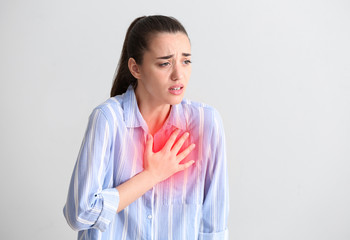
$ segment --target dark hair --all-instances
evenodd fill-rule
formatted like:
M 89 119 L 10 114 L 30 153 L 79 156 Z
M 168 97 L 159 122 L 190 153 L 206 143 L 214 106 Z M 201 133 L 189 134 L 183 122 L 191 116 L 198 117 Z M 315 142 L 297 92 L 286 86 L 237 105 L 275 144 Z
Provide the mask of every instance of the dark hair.
M 182 24 L 177 20 L 175 18 L 166 16 L 158 15 L 152 16 L 145 16 L 137 18 L 132 22 L 127 31 L 124 42 L 119 62 L 117 68 L 116 73 L 110 95 L 111 97 L 125 93 L 130 84 L 136 89 L 137 85 L 137 79 L 133 77 L 129 70 L 128 66 L 128 62 L 129 58 L 134 58 L 137 64 L 141 65 L 143 60 L 143 56 L 144 52 L 148 49 L 148 44 L 153 34 L 165 32 L 168 33 L 174 33 L 181 32 L 187 35 L 186 31 Z

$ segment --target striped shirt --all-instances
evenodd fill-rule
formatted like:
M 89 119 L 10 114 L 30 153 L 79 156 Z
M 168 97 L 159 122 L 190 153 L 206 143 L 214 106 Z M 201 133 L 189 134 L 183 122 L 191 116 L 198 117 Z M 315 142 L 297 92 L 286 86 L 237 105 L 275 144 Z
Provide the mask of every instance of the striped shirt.
M 159 151 L 175 129 L 181 129 L 179 136 L 186 131 L 191 134 L 182 147 L 183 150 L 192 143 L 196 143 L 196 147 L 181 163 L 195 159 L 194 164 L 187 169 L 178 173 L 159 183 L 123 210 L 118 213 L 119 195 L 116 187 L 143 170 L 143 156 L 148 129 L 147 125 L 139 110 L 133 88 L 129 87 L 126 93 L 111 98 L 94 109 L 90 116 L 87 128 L 73 172 L 69 188 L 67 200 L 63 210 L 65 218 L 72 229 L 78 231 L 78 239 L 97 239 L 132 240 L 139 239 L 162 240 L 227 239 L 228 233 L 227 225 L 228 213 L 228 184 L 224 132 L 221 118 L 217 111 L 212 107 L 185 99 L 179 104 L 172 106 L 169 116 L 161 129 L 153 136 L 154 142 L 154 152 Z

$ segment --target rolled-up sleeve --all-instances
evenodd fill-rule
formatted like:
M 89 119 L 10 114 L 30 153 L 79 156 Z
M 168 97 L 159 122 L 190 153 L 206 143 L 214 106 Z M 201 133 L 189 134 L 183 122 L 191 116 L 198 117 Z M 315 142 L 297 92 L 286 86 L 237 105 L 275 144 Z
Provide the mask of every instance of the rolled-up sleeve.
M 66 219 L 71 228 L 78 231 L 91 228 L 96 228 L 104 232 L 115 217 L 119 202 L 119 195 L 116 188 L 108 188 L 104 186 L 105 182 L 105 172 L 108 165 L 111 154 L 111 145 L 113 141 L 112 135 L 112 129 L 108 126 L 110 125 L 102 110 L 96 108 L 90 116 L 88 125 L 76 163 L 73 172 L 69 188 L 67 200 L 63 210 Z
M 229 208 L 229 191 L 228 186 L 227 163 L 226 157 L 225 136 L 221 118 L 218 112 L 214 110 L 211 136 L 209 144 L 210 152 L 205 174 L 204 199 L 202 210 L 202 216 L 201 227 L 199 235 L 199 240 L 219 240 L 228 239 L 228 231 L 227 224 Z

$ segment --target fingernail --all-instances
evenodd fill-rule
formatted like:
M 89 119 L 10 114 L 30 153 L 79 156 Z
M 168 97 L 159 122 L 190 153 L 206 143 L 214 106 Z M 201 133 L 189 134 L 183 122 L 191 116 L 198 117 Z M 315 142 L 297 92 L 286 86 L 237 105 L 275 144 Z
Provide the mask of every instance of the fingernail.
M 185 134 L 185 137 L 188 137 L 189 135 L 189 133 L 187 131 Z
M 150 134 L 147 135 L 147 140 L 151 140 L 152 139 L 152 135 Z

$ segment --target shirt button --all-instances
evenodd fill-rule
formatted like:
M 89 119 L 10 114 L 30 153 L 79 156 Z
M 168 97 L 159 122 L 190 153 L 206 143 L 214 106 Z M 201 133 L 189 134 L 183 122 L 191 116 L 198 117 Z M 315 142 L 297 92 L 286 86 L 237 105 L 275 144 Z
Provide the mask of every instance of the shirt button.
M 148 215 L 147 217 L 148 219 L 152 219 L 152 215 Z

